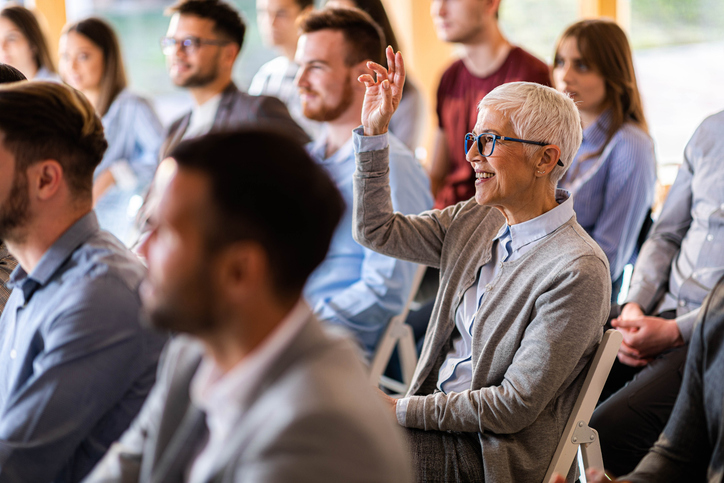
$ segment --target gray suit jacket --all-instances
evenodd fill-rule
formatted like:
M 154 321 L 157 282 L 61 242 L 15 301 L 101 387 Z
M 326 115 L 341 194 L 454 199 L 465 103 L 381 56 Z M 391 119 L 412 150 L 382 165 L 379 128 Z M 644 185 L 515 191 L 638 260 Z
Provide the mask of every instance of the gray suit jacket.
M 389 412 L 368 384 L 363 370 L 348 342 L 332 339 L 323 333 L 316 319 L 310 317 L 300 332 L 252 391 L 255 397 L 248 405 L 224 453 L 219 455 L 206 481 L 218 483 L 243 482 L 377 482 L 403 483 L 411 480 L 411 470 L 402 435 Z M 199 440 L 205 436 L 204 414 L 190 402 L 189 386 L 203 355 L 203 345 L 190 337 L 178 336 L 167 348 L 158 376 L 158 381 L 140 414 L 119 442 L 115 443 L 84 483 L 117 482 L 169 483 L 182 481 L 199 448 Z
M 291 118 L 285 105 L 278 98 L 267 96 L 253 96 L 241 91 L 231 82 L 223 92 L 211 131 L 218 132 L 225 130 L 238 128 L 248 125 L 258 127 L 266 126 L 287 134 L 294 138 L 302 145 L 306 144 L 310 139 L 304 130 Z M 171 150 L 180 143 L 190 121 L 191 111 L 172 123 L 167 132 L 161 150 L 161 159 L 167 157 Z

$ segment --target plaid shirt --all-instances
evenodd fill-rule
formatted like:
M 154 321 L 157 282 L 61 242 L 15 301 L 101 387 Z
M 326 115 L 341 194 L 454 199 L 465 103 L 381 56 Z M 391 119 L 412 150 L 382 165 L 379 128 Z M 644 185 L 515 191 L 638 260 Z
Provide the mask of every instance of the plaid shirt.
M 0 312 L 1 314 L 11 292 L 5 285 L 18 262 L 9 254 L 5 245 L 0 240 Z

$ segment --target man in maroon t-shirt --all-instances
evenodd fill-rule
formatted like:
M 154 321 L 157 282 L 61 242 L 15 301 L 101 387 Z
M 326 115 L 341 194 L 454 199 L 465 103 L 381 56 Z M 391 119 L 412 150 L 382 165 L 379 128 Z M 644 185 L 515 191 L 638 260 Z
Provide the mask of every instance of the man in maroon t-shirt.
M 499 30 L 497 14 L 500 0 L 433 0 L 431 10 L 438 37 L 447 42 L 462 44 L 463 55 L 446 70 L 441 79 L 437 95 L 437 112 L 439 125 L 430 167 L 431 187 L 436 200 L 435 208 L 442 208 L 470 198 L 475 194 L 474 172 L 465 159 L 464 146 L 464 137 L 475 125 L 478 103 L 488 92 L 503 83 L 517 81 L 531 81 L 550 86 L 549 69 L 542 61 L 518 47 L 512 46 Z

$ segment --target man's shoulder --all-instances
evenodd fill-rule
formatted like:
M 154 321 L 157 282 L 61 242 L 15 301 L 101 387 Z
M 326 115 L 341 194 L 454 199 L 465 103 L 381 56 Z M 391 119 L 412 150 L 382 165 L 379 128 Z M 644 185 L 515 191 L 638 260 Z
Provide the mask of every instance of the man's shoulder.
M 536 82 L 545 85 L 550 86 L 550 69 L 544 62 L 534 55 L 518 46 L 514 46 L 510 52 L 505 64 L 509 68 L 505 69 L 512 75 L 507 82 L 518 81 Z
M 87 288 L 102 281 L 106 281 L 106 284 L 124 286 L 131 292 L 135 293 L 146 272 L 145 267 L 140 259 L 111 234 L 105 231 L 101 230 L 88 239 L 73 252 L 62 273 L 62 284 L 80 284 Z M 104 298 L 113 298 L 120 295 L 116 293 L 107 293 Z
M 293 341 L 285 356 L 277 364 L 283 367 L 246 415 L 255 421 L 254 425 L 267 434 L 266 445 L 255 445 L 255 454 L 242 458 L 247 461 L 256 457 L 256 452 L 265 453 L 278 445 L 288 447 L 291 441 L 301 441 L 310 430 L 315 430 L 317 442 L 301 443 L 303 452 L 311 451 L 327 461 L 320 460 L 320 479 L 333 466 L 335 458 L 344 458 L 352 462 L 364 461 L 369 465 L 378 464 L 389 473 L 396 462 L 404 468 L 403 442 L 398 428 L 369 383 L 365 372 L 351 341 L 323 333 L 320 323 L 312 316 L 304 328 L 305 333 Z M 371 471 L 369 468 L 358 467 L 345 470 L 337 468 L 342 474 Z M 400 468 L 395 474 L 405 474 Z M 303 480 L 308 480 L 310 475 L 304 475 Z
M 466 75 L 470 76 L 472 75 L 466 67 L 462 59 L 458 59 L 454 61 L 446 68 L 441 77 L 440 83 L 440 87 L 446 86 L 450 83 L 455 81 L 461 75 Z
M 697 128 L 692 139 L 702 136 L 710 137 L 715 136 L 720 139 L 722 131 L 724 131 L 724 111 L 721 111 L 705 118 Z

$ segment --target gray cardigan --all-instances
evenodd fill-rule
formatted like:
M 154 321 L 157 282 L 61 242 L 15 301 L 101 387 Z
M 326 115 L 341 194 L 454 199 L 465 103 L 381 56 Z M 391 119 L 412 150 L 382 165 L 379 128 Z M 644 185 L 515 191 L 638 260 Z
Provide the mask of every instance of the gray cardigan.
M 359 243 L 386 255 L 440 268 L 440 285 L 421 355 L 410 387 L 405 426 L 427 430 L 479 432 L 486 482 L 540 482 L 543 478 L 585 377 L 584 371 L 602 336 L 602 328 L 609 314 L 610 286 L 609 268 L 605 255 L 573 217 L 518 260 L 504 263 L 477 316 L 473 331 L 472 361 L 473 371 L 471 389 L 458 393 L 445 394 L 435 389 L 439 370 L 452 345 L 455 312 L 465 292 L 475 281 L 479 268 L 490 260 L 493 239 L 506 221 L 496 208 L 480 206 L 473 199 L 447 208 L 409 216 L 393 213 L 388 184 L 387 154 L 386 150 L 358 153 L 355 179 L 354 222 L 355 238 Z

